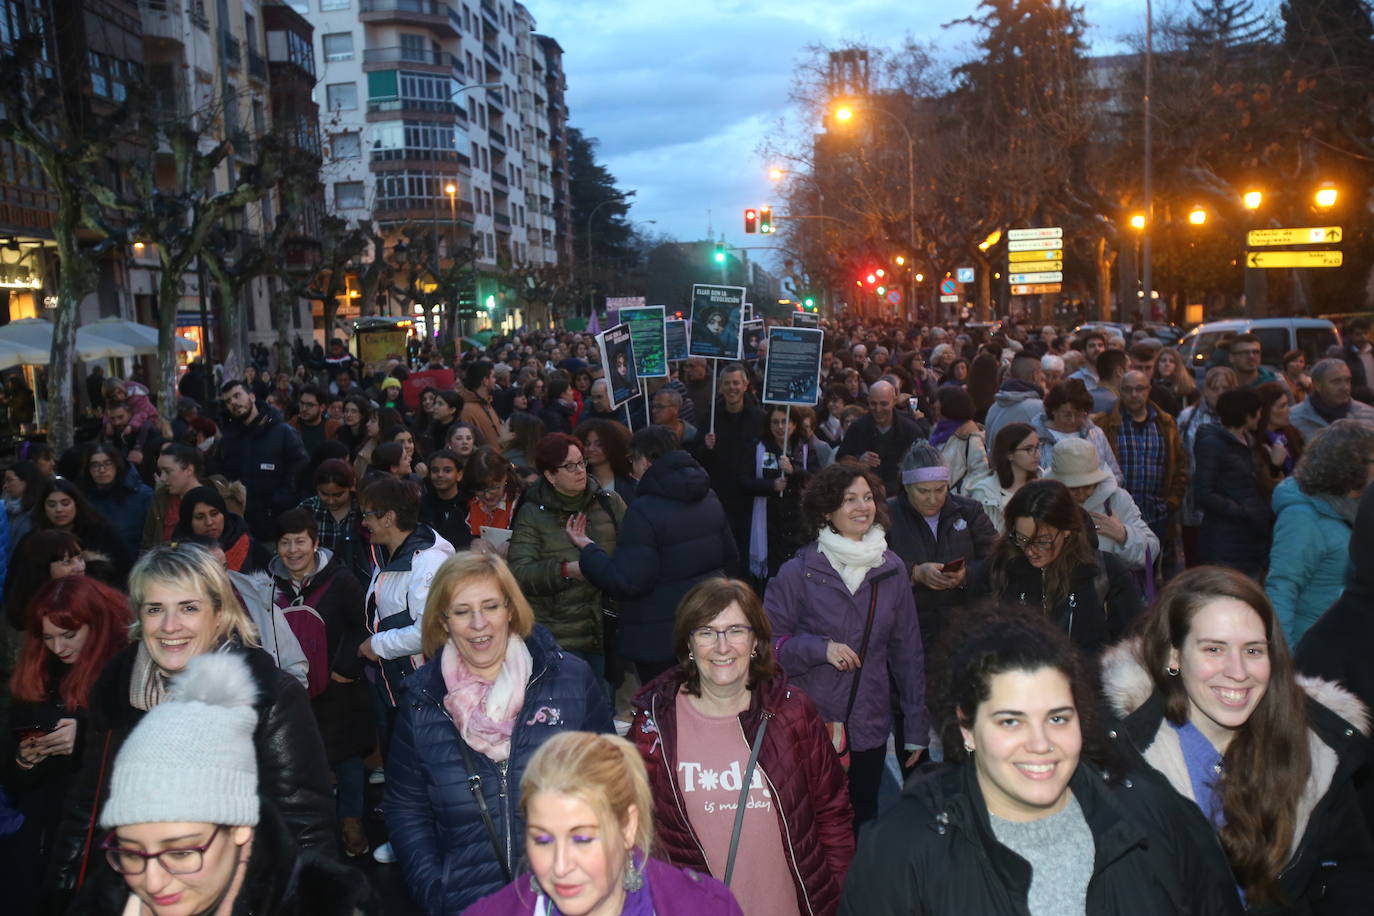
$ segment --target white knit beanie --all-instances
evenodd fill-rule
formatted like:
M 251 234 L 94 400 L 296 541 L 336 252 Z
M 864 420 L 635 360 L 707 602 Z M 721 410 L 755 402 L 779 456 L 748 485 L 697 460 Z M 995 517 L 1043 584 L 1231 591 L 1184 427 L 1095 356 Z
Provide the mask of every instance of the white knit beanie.
M 115 761 L 108 799 L 101 813 L 101 825 L 106 829 L 134 824 L 180 822 L 255 827 L 259 819 L 258 770 L 253 734 L 259 720 L 254 705 L 259 691 L 245 659 L 231 651 L 196 656 L 172 681 L 168 698 L 149 711 L 126 739 Z

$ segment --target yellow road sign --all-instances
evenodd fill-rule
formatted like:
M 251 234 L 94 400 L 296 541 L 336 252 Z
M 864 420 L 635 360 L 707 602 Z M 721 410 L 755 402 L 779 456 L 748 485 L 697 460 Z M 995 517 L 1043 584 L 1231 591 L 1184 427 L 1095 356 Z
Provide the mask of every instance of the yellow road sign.
M 1026 239 L 1008 240 L 1007 247 L 1008 252 L 1017 252 L 1062 249 L 1064 246 L 1062 238 L 1043 238 L 1041 239 Z
M 1279 228 L 1250 230 L 1247 234 L 1247 245 L 1254 246 L 1296 245 L 1315 244 L 1334 244 L 1342 242 L 1342 228 L 1334 226 L 1326 227 L 1292 228 Z
M 1303 267 L 1324 268 L 1340 267 L 1344 261 L 1342 251 L 1322 250 L 1286 251 L 1250 252 L 1246 255 L 1246 266 L 1254 268 L 1299 268 Z
M 1062 284 L 1058 283 L 1041 283 L 1039 284 L 1016 284 L 1012 285 L 1011 290 L 1012 295 L 1029 295 L 1052 294 L 1062 292 Z
M 1008 261 L 1014 263 L 1047 259 L 1056 259 L 1062 257 L 1062 251 L 1058 250 L 1017 250 L 1019 251 L 1008 251 Z
M 1059 271 L 1063 269 L 1063 261 L 1059 259 L 1043 260 L 1010 262 L 1008 270 L 1014 272 L 1026 272 Z M 1060 252 L 1050 252 L 1047 254 L 1060 254 Z

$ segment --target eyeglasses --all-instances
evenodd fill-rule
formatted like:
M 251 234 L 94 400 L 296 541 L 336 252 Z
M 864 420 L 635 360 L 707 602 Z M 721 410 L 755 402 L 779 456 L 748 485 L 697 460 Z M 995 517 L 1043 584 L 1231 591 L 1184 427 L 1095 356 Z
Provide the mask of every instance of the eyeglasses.
M 1027 453 L 1038 453 L 1040 450 L 1040 446 L 1037 444 L 1033 445 L 1027 445 L 1015 448 L 1011 450 L 1014 453 L 1024 452 Z
M 1013 531 L 1010 536 L 1011 543 L 1024 552 L 1042 552 L 1052 549 L 1064 532 L 1062 531 L 1048 537 L 1042 537 L 1032 540 L 1018 533 Z
M 753 628 L 745 625 L 733 625 L 723 629 L 718 629 L 707 626 L 699 627 L 690 631 L 694 643 L 700 646 L 708 646 L 717 642 L 720 637 L 725 637 L 730 644 L 740 645 L 746 643 L 753 633 Z
M 389 510 L 382 511 L 372 510 L 366 510 L 366 509 L 361 512 L 362 517 L 380 517 L 386 514 L 386 511 L 391 511 Z
M 91 461 L 88 466 L 90 470 L 94 471 L 99 470 L 106 470 L 113 469 L 116 465 L 111 461 L 105 460 L 107 461 Z
M 224 826 L 218 824 L 205 844 L 200 846 L 169 849 L 153 854 L 117 846 L 114 831 L 110 833 L 100 846 L 105 852 L 106 860 L 114 871 L 122 875 L 137 875 L 145 873 L 149 859 L 156 859 L 164 871 L 172 875 L 189 875 L 200 871 L 204 863 L 204 854 L 213 843 Z
M 571 473 L 576 473 L 584 471 L 588 468 L 588 462 L 584 459 L 574 462 L 569 462 L 559 466 L 557 469 Z

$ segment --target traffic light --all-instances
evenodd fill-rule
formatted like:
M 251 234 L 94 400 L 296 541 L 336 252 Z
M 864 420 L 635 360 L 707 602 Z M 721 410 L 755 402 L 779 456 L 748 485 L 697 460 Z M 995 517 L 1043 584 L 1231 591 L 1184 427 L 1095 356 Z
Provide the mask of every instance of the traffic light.
M 759 220 L 758 211 L 752 208 L 744 210 L 744 224 L 746 233 L 755 233 L 759 231 Z
M 716 243 L 713 256 L 715 262 L 719 264 L 724 264 L 726 260 L 726 253 L 724 243 Z
M 758 224 L 759 232 L 765 234 L 773 233 L 772 214 L 772 210 L 771 206 L 765 205 L 759 209 L 758 216 Z
M 816 307 L 815 299 L 809 296 L 804 299 L 802 304 L 807 311 L 814 311 Z

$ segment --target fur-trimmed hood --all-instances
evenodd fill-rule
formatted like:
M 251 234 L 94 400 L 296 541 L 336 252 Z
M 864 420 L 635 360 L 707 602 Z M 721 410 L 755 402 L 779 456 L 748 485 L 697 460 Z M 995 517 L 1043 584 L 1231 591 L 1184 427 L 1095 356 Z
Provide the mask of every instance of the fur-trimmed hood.
M 1102 690 L 1112 713 L 1120 719 L 1131 743 L 1147 764 L 1165 777 L 1179 794 L 1197 803 L 1178 733 L 1165 725 L 1162 697 L 1158 695 L 1139 654 L 1140 639 L 1132 638 L 1106 649 L 1102 657 Z M 1368 738 L 1370 727 L 1369 711 L 1357 697 L 1335 682 L 1299 675 L 1297 680 L 1317 709 L 1309 708 L 1308 740 L 1311 766 L 1307 784 L 1299 800 L 1294 833 L 1290 845 L 1290 854 L 1297 851 L 1316 809 L 1338 779 L 1348 779 L 1350 770 L 1364 761 L 1363 747 L 1351 748 L 1356 729 Z

